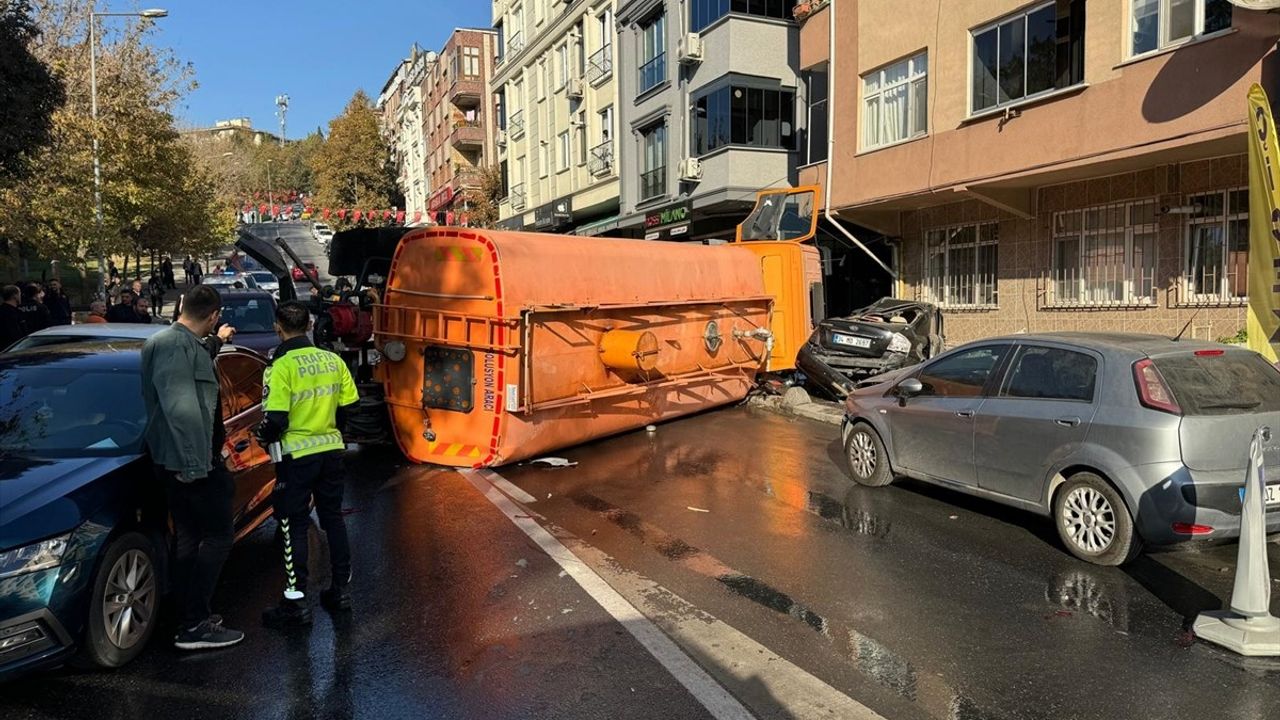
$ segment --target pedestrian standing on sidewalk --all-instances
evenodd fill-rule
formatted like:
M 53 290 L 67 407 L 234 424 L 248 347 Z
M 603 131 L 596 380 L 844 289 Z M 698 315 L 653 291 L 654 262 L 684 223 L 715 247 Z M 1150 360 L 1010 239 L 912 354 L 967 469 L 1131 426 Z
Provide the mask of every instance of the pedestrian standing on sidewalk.
M 162 281 L 166 289 L 176 289 L 176 284 L 175 273 L 173 263 L 170 257 L 164 256 L 161 266 Z
M 181 650 L 198 650 L 228 647 L 243 641 L 244 633 L 223 626 L 220 618 L 211 612 L 210 601 L 234 538 L 233 510 L 234 480 L 223 464 L 222 452 L 226 439 L 221 413 L 218 381 L 212 362 L 222 344 L 232 338 L 235 329 L 226 325 L 214 335 L 221 316 L 221 298 L 213 288 L 201 287 L 186 294 L 178 321 L 147 339 L 142 352 L 143 395 L 148 417 L 146 437 L 157 479 L 167 487 L 170 511 L 176 536 L 174 585 L 179 601 L 179 627 L 174 646 Z
M 338 412 L 359 400 L 354 381 L 344 361 L 336 354 L 314 347 L 306 335 L 310 327 L 310 313 L 302 302 L 288 301 L 277 307 L 275 329 L 281 340 L 264 375 L 264 419 L 257 432 L 259 441 L 270 449 L 276 461 L 277 481 L 272 495 L 274 514 L 282 530 L 286 588 L 278 605 L 263 612 L 264 625 L 284 629 L 309 625 L 313 618 L 306 596 L 308 575 L 308 533 L 312 498 L 328 542 L 332 573 L 331 586 L 320 594 L 321 604 L 331 612 L 348 611 L 351 605 L 347 587 L 351 577 L 350 549 L 342 511 L 344 476 L 341 459 L 345 446 L 338 424 Z
M 37 284 L 26 284 L 22 289 L 22 301 L 18 308 L 22 312 L 25 332 L 29 334 L 52 326 L 50 311 L 44 304 L 44 290 Z
M 149 280 L 148 289 L 150 300 L 150 304 L 154 309 L 155 315 L 160 315 L 163 311 L 163 307 L 165 288 L 165 282 L 160 272 L 153 272 Z
M 0 290 L 0 352 L 10 345 L 26 336 L 22 313 L 19 309 L 21 290 L 15 285 L 4 285 Z
M 48 282 L 45 294 L 44 303 L 49 313 L 51 325 L 70 325 L 72 321 L 71 305 L 69 299 L 62 290 L 62 285 L 59 279 L 55 278 Z
M 90 310 L 88 315 L 85 320 L 86 324 L 106 323 L 107 304 L 102 300 L 94 300 L 90 305 Z
M 113 323 L 131 323 L 136 321 L 136 311 L 134 307 L 137 298 L 129 288 L 122 288 L 118 295 L 118 301 L 109 308 L 105 316 L 107 321 Z

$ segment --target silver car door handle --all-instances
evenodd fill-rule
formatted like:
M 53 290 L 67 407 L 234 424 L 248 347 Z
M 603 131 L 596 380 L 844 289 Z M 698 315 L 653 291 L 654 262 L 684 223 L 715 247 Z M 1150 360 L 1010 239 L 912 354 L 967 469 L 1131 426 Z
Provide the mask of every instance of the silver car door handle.
M 1068 417 L 1066 418 L 1060 418 L 1054 421 L 1059 425 L 1065 427 L 1074 427 L 1079 425 L 1081 421 L 1079 417 Z
M 975 412 L 971 410 L 963 410 L 961 411 L 957 411 L 956 414 L 958 417 L 965 418 L 972 418 L 975 414 Z

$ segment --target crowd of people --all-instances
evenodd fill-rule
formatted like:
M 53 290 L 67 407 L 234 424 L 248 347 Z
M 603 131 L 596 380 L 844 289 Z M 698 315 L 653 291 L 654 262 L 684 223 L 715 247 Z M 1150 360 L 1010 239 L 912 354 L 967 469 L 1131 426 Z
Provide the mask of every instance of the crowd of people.
M 0 351 L 29 334 L 49 327 L 72 324 L 74 320 L 71 301 L 65 292 L 61 281 L 56 277 L 46 282 L 20 282 L 0 286 Z M 86 323 L 131 323 L 150 324 L 163 311 L 166 291 L 177 287 L 173 264 L 167 256 L 153 271 L 146 283 L 139 279 L 126 282 L 113 261 L 108 261 L 107 298 L 92 301 L 82 321 Z M 198 284 L 199 264 L 188 258 L 185 266 L 187 283 Z

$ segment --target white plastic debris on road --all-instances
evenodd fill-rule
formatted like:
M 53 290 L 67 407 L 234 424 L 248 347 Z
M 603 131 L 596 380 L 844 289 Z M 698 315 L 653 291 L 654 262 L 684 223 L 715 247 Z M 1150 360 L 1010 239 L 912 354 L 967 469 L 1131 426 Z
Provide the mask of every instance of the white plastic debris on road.
M 540 464 L 552 467 L 573 467 L 577 465 L 577 462 L 566 460 L 568 459 L 557 457 L 545 457 L 530 461 L 530 464 Z

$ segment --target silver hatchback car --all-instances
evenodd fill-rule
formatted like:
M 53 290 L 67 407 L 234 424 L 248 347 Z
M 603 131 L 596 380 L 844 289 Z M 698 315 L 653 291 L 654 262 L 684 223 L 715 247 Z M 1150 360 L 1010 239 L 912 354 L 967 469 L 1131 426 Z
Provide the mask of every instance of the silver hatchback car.
M 907 476 L 1052 517 L 1062 542 L 1076 556 L 1099 565 L 1119 565 L 1139 555 L 1144 543 L 1160 545 L 1192 540 L 1238 537 L 1243 484 L 1252 434 L 1261 425 L 1280 429 L 1280 372 L 1256 353 L 1239 347 L 1145 335 L 1063 333 L 1012 336 L 970 343 L 920 365 L 864 381 L 847 398 L 843 434 L 846 459 L 855 481 L 868 486 L 886 486 L 897 476 Z M 1268 450 L 1267 506 L 1280 506 L 1280 457 Z M 1280 532 L 1280 511 L 1269 515 L 1268 533 Z

